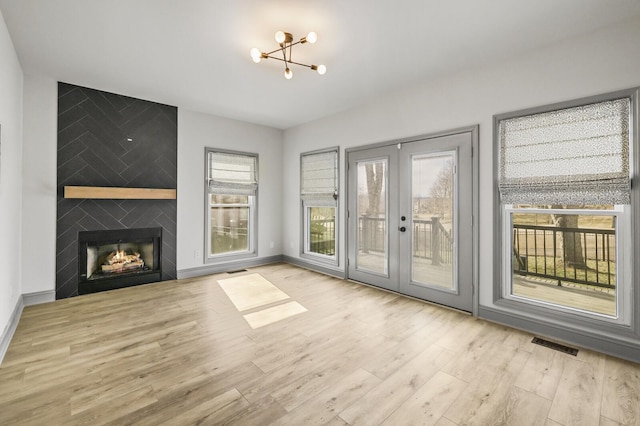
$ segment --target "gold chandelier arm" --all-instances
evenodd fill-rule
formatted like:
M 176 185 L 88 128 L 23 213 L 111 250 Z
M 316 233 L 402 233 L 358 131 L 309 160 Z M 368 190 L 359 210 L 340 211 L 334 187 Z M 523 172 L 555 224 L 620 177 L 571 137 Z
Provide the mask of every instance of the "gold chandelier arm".
M 271 55 L 275 53 L 291 47 L 301 43 L 301 41 L 297 41 L 299 42 L 292 43 L 290 44 L 282 43 L 279 48 L 265 54 L 267 55 Z
M 285 61 L 284 59 L 277 57 L 273 56 L 269 56 L 267 53 L 267 58 L 272 59 L 273 59 L 284 62 L 289 64 L 293 64 L 305 67 L 312 68 L 313 66 L 314 65 L 309 65 L 293 61 L 289 60 Z

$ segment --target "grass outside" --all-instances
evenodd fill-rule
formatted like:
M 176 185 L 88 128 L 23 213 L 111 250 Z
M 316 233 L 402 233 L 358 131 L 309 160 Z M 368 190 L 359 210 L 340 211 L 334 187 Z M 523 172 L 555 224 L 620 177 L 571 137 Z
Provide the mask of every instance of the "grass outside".
M 219 234 L 215 232 L 211 232 L 211 249 L 212 255 L 236 252 L 244 251 L 248 251 L 248 241 L 245 229 L 245 234 L 240 234 L 234 237 L 228 234 Z
M 603 215 L 605 216 L 596 215 L 580 214 L 578 220 L 578 228 L 599 229 L 616 229 L 613 225 L 614 221 L 614 216 Z M 552 216 L 551 214 L 513 213 L 512 217 L 514 224 L 523 225 L 546 226 L 553 226 Z
M 331 256 L 335 255 L 335 239 L 320 239 L 312 238 L 310 244 L 310 252 L 323 255 Z
M 527 257 L 527 272 L 534 273 L 543 274 L 561 281 L 565 279 L 575 280 L 590 283 L 594 285 L 603 285 L 616 287 L 616 266 L 615 262 L 605 261 L 586 260 L 586 270 L 583 268 L 575 268 L 574 266 L 567 264 L 561 259 L 546 256 L 538 256 L 534 257 Z M 517 260 L 514 265 L 515 272 L 526 272 L 521 270 Z

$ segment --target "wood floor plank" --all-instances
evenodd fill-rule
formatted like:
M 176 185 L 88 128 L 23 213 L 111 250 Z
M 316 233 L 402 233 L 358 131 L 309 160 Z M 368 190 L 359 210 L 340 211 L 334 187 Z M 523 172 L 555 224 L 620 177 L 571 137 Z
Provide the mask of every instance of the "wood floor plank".
M 422 328 L 416 331 L 388 350 L 383 352 L 377 351 L 378 355 L 370 358 L 362 367 L 378 377 L 383 379 L 387 377 L 429 346 L 433 344 L 439 337 L 443 336 L 451 326 L 463 320 L 465 316 L 459 313 L 449 310 L 441 309 L 431 318 L 431 321 Z
M 34 366 L 40 365 L 51 359 L 65 359 L 69 357 L 70 351 L 70 347 L 67 345 L 57 346 L 40 351 L 32 350 L 32 345 L 28 345 L 30 346 L 19 351 L 10 347 L 6 354 L 2 364 L 4 368 L 8 368 L 12 367 L 25 369 Z
M 314 425 L 326 423 L 335 417 L 338 413 L 358 399 L 372 388 L 380 383 L 380 379 L 361 369 L 359 369 L 354 372 L 335 383 L 335 384 L 290 412 L 273 423 L 275 425 Z
M 341 339 L 335 343 L 333 350 L 327 350 L 305 363 L 308 365 L 308 373 L 286 384 L 279 386 L 270 393 L 289 412 L 356 369 L 361 365 L 362 361 L 370 352 L 382 347 L 390 342 L 383 336 L 371 337 L 354 335 L 353 338 Z
M 325 343 L 332 339 L 328 337 L 314 341 L 303 335 L 297 334 L 285 339 L 274 340 L 264 344 L 258 344 L 258 350 L 252 362 L 263 371 L 268 372 L 273 370 L 284 364 L 290 364 L 291 361 L 300 356 L 306 350 L 314 345 Z
M 475 372 L 467 387 L 460 396 L 445 413 L 446 418 L 458 424 L 470 424 L 483 425 L 488 423 L 503 424 L 510 393 L 517 376 L 525 364 L 530 354 L 521 350 L 496 346 L 488 349 L 481 359 L 477 360 Z M 464 377 L 457 378 L 466 381 Z
M 15 397 L 4 400 L 0 403 L 0 425 L 7 425 L 36 424 L 46 424 L 47 415 L 56 415 L 63 419 L 69 419 L 70 415 L 69 404 L 70 392 L 67 388 L 52 392 L 51 388 L 37 389 L 30 388 L 29 392 L 21 392 Z
M 55 424 L 51 419 L 65 419 L 67 424 L 73 424 L 70 419 L 69 408 L 66 404 L 56 399 L 51 401 L 51 405 L 43 405 L 27 411 L 18 412 L 19 406 L 14 410 L 0 414 L 0 424 L 5 425 L 34 426 L 50 425 Z
M 358 368 L 363 358 L 377 347 L 383 347 L 388 340 L 382 336 L 374 338 L 347 334 L 341 336 L 343 340 L 338 340 L 327 350 L 318 352 L 314 349 L 305 356 L 299 357 L 294 363 L 284 364 L 281 368 L 275 369 L 259 378 L 239 384 L 239 389 L 248 400 L 257 401 L 269 395 L 275 396 L 280 404 L 291 410 Z
M 330 422 L 325 423 L 325 426 L 348 426 L 348 423 L 347 423 L 338 416 L 336 416 L 329 421 Z
M 197 406 L 175 412 L 173 416 L 160 424 L 166 425 L 187 424 L 208 424 L 221 423 L 250 406 L 250 403 L 234 388 L 216 397 L 204 401 Z M 139 424 L 144 425 L 154 426 L 159 423 L 151 421 L 147 418 Z
M 216 419 L 215 423 L 222 425 L 232 425 L 255 426 L 259 426 L 272 423 L 274 421 L 285 415 L 287 412 L 275 399 L 269 396 L 255 403 L 251 404 L 247 407 L 236 412 L 236 414 L 223 421 Z
M 472 424 L 539 425 L 600 424 L 604 426 L 639 424 L 640 366 L 582 349 L 575 358 L 531 343 L 532 335 L 481 320 L 454 311 L 285 264 L 259 266 L 237 274 L 220 273 L 204 277 L 155 283 L 72 298 L 25 308 L 0 370 L 0 425 L 85 424 L 227 424 L 232 425 L 305 424 L 435 424 L 441 426 Z M 253 330 L 242 316 L 255 310 L 239 312 L 220 287 L 218 280 L 258 273 L 308 311 Z
M 103 386 L 99 383 L 88 392 L 86 387 L 80 391 L 76 391 L 70 398 L 70 411 L 72 416 L 95 408 L 101 405 L 107 405 L 113 400 L 121 397 L 121 395 L 130 393 L 132 389 L 136 390 L 140 389 L 144 389 L 143 394 L 153 393 L 151 387 L 142 380 L 138 379 L 125 382 L 109 383 Z M 155 394 L 153 394 L 153 402 L 157 401 Z
M 398 425 L 436 425 L 442 418 L 446 411 L 468 385 L 469 384 L 457 378 L 442 372 L 438 372 L 390 415 L 386 419 L 382 424 L 391 426 Z M 449 419 L 442 420 L 453 424 Z
M 487 323 L 471 317 L 465 317 L 448 330 L 450 332 L 443 334 L 441 338 L 436 339 L 434 343 L 445 348 L 457 353 L 469 345 L 483 329 L 487 327 Z
M 637 364 L 625 361 L 610 358 L 606 360 L 605 367 L 605 377 L 604 386 L 602 394 L 602 406 L 601 415 L 620 424 L 627 425 L 636 425 L 640 424 L 640 371 Z
M 444 417 L 441 417 L 435 424 L 434 426 L 457 426 L 456 424 L 449 420 Z
M 4 368 L 0 367 L 0 382 L 3 386 L 0 386 L 0 403 L 14 397 L 17 391 L 23 388 L 24 382 L 24 369 L 12 368 Z
M 450 356 L 448 364 L 441 369 L 447 373 L 466 381 L 473 381 L 480 372 L 478 368 L 478 364 L 482 364 L 487 367 L 500 362 L 502 353 L 506 350 L 495 351 L 495 348 L 505 348 L 501 345 L 509 334 L 505 329 L 498 329 L 495 327 L 482 327 L 477 329 L 477 333 L 473 333 L 464 340 L 464 347 L 460 344 L 456 345 L 448 345 L 451 347 L 456 347 L 457 351 L 449 350 L 456 356 Z M 507 348 L 508 354 L 514 354 L 521 351 L 519 348 L 512 348 Z M 527 353 L 519 353 L 519 356 L 527 356 Z M 504 365 L 511 364 L 505 360 Z
M 208 418 L 208 412 L 224 409 L 225 416 L 230 417 L 251 404 L 234 388 L 223 387 L 215 383 L 214 379 L 207 377 L 188 388 L 177 388 L 170 394 L 162 398 L 158 398 L 154 405 L 144 406 L 123 415 L 113 424 L 134 424 L 157 425 L 185 414 L 185 421 L 194 423 L 200 419 Z M 182 424 L 177 421 L 173 424 Z
M 379 423 L 385 419 L 430 379 L 448 362 L 452 355 L 449 351 L 433 344 L 384 380 L 360 399 L 339 414 L 341 418 L 351 425 Z
M 601 404 L 604 376 L 604 359 L 595 365 L 585 361 L 567 359 L 565 363 L 565 367 L 548 417 L 552 420 L 564 425 L 599 425 L 601 416 Z
M 172 368 L 164 369 L 164 373 L 152 378 L 150 382 L 153 387 L 160 401 L 170 401 L 177 398 L 181 398 L 194 392 L 198 392 L 205 387 L 208 393 L 217 394 L 225 390 L 236 387 L 236 385 L 265 376 L 262 372 L 250 362 L 246 362 L 238 365 L 232 368 L 219 368 L 219 364 L 213 362 L 203 364 L 199 368 L 185 372 L 183 368 L 179 368 L 177 365 Z
M 551 401 L 516 387 L 511 387 L 504 410 L 504 420 L 503 424 L 508 425 L 527 425 L 544 426 L 547 420 L 547 416 L 551 405 Z
M 553 400 L 560 382 L 564 367 L 564 362 L 570 355 L 564 354 L 546 347 L 536 346 L 532 352 L 532 355 L 527 362 L 515 382 L 515 386 L 538 395 L 549 400 Z
M 619 423 L 613 420 L 603 416 L 601 416 L 599 426 L 626 426 L 626 424 Z M 554 422 L 554 425 L 559 425 L 559 424 Z M 635 423 L 630 423 L 633 424 Z
M 103 424 L 120 419 L 121 417 L 142 407 L 149 406 L 158 401 L 150 385 L 138 389 L 134 388 L 111 398 L 87 410 L 84 410 L 70 417 L 70 423 L 75 424 Z

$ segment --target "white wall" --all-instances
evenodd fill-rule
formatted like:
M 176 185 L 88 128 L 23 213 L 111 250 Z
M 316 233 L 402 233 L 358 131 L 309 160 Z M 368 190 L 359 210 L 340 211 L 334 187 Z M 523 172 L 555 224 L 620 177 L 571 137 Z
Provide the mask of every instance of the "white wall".
M 57 117 L 57 82 L 53 79 L 25 75 L 24 82 L 23 168 L 22 231 L 23 257 L 22 261 L 23 293 L 28 294 L 48 292 L 51 301 L 55 296 L 56 246 L 56 199 Z M 34 265 L 33 260 L 36 252 L 40 263 Z
M 205 180 L 204 152 L 206 147 L 254 153 L 259 155 L 258 226 L 258 257 L 266 257 L 281 254 L 281 217 L 282 213 L 281 200 L 282 176 L 282 131 L 275 129 L 186 110 L 178 109 L 178 183 L 177 264 L 178 274 L 182 270 L 204 266 L 205 206 L 204 190 Z
M 500 113 L 584 97 L 640 85 L 640 20 L 636 19 L 630 22 L 538 50 L 529 52 L 505 62 L 482 66 L 392 93 L 362 107 L 285 131 L 283 152 L 284 156 L 283 223 L 288 224 L 283 230 L 283 251 L 288 256 L 299 257 L 300 212 L 298 206 L 299 152 L 337 145 L 341 146 L 341 193 L 344 194 L 345 181 L 344 164 L 344 148 L 447 130 L 476 124 L 480 124 L 480 219 L 480 265 L 479 288 L 481 305 L 492 306 L 493 269 L 493 171 L 492 115 Z M 340 208 L 340 266 L 344 270 L 344 200 L 341 200 Z
M 22 292 L 21 261 L 21 243 L 22 136 L 23 73 L 1 12 L 0 13 L 0 341 L 3 335 Z

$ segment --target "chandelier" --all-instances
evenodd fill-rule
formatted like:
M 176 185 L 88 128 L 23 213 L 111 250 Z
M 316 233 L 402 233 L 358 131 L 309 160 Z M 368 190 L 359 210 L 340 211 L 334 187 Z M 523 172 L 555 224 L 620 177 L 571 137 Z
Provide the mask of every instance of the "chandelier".
M 252 48 L 250 52 L 252 58 L 255 63 L 259 63 L 263 59 L 274 59 L 284 62 L 285 67 L 284 78 L 289 79 L 293 78 L 293 73 L 289 67 L 289 65 L 293 64 L 309 68 L 316 71 L 322 76 L 326 73 L 326 65 L 309 65 L 296 62 L 292 60 L 292 47 L 299 44 L 309 43 L 314 44 L 317 40 L 317 35 L 315 32 L 311 32 L 306 36 L 295 42 L 293 42 L 293 37 L 291 33 L 280 31 L 275 32 L 275 41 L 279 44 L 279 48 L 267 53 L 261 51 L 257 48 Z M 273 55 L 282 52 L 282 57 Z

